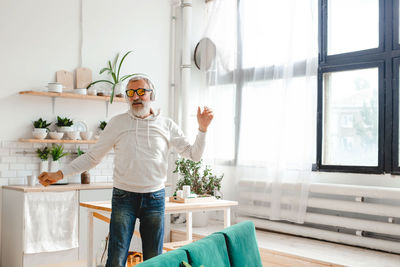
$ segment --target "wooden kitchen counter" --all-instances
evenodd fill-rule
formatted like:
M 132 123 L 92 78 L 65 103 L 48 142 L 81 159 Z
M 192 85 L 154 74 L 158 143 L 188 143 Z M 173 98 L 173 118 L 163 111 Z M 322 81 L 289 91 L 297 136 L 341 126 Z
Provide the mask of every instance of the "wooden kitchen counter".
M 45 187 L 40 184 L 34 185 L 36 186 L 20 185 L 14 185 L 2 186 L 3 189 L 16 190 L 16 191 L 29 192 L 58 192 L 62 191 L 81 190 L 104 189 L 112 189 L 113 187 L 113 183 L 94 183 L 88 184 L 72 183 L 68 183 L 70 184 L 62 185 L 52 185 Z
M 16 191 L 29 192 L 58 192 L 76 190 L 81 190 L 104 189 L 112 189 L 113 187 L 113 183 L 94 183 L 88 184 L 72 183 L 68 183 L 70 184 L 62 185 L 50 185 L 46 187 L 45 187 L 40 184 L 34 185 L 36 186 L 20 185 L 14 185 L 2 186 L 3 189 L 16 190 Z M 165 187 L 167 187 L 171 186 L 171 184 L 166 182 Z

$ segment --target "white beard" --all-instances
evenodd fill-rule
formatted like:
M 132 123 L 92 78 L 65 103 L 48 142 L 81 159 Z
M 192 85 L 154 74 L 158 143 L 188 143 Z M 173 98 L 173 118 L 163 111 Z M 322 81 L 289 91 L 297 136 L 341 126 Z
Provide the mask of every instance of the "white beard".
M 129 105 L 130 109 L 129 109 L 131 114 L 137 117 L 141 117 L 140 118 L 144 117 L 149 114 L 150 114 L 151 104 L 150 102 L 142 102 L 143 107 L 135 109 L 131 103 L 129 103 Z

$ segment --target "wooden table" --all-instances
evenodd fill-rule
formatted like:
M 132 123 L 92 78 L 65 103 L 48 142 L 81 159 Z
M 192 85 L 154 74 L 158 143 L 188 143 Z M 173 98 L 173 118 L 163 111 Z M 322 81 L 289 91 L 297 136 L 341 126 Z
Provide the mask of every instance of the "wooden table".
M 224 228 L 229 227 L 231 223 L 230 219 L 231 215 L 231 207 L 238 205 L 238 201 L 218 200 L 212 200 L 208 202 L 182 203 L 169 202 L 169 198 L 166 198 L 165 211 L 166 214 L 177 213 L 186 213 L 186 241 L 191 242 L 193 237 L 192 236 L 193 232 L 192 227 L 192 212 L 201 211 L 224 210 Z M 111 212 L 111 201 L 93 201 L 91 202 L 81 202 L 79 205 L 88 209 L 88 257 L 87 266 L 92 267 L 94 255 L 93 250 L 93 216 L 109 223 L 109 216 Z M 173 243 L 165 243 L 164 246 L 173 247 Z

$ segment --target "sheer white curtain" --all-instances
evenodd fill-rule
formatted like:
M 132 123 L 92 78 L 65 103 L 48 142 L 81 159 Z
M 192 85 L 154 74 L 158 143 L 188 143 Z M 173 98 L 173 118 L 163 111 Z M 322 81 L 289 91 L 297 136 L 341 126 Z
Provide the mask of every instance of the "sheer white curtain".
M 216 115 L 209 137 L 207 157 L 219 162 L 232 163 L 240 174 L 238 189 L 240 204 L 247 215 L 256 216 L 276 220 L 287 220 L 302 223 L 305 215 L 312 164 L 315 157 L 316 130 L 317 76 L 317 27 L 317 0 L 241 0 L 239 7 L 236 0 L 214 0 L 207 3 L 207 24 L 204 35 L 216 43 L 217 55 L 210 70 L 204 73 L 202 78 L 203 84 L 192 91 L 193 101 L 208 103 L 213 106 Z

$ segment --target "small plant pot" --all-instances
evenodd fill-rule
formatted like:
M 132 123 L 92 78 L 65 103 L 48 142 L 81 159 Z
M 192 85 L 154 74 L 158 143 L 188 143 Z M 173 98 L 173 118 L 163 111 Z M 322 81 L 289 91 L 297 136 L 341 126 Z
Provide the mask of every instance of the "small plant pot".
M 47 133 L 48 132 L 47 128 L 34 128 L 34 132 Z
M 58 160 L 56 161 L 51 161 L 50 164 L 50 172 L 57 172 L 59 170 L 60 166 L 60 164 Z
M 84 171 L 86 172 L 81 173 L 81 184 L 90 184 L 90 173 L 88 171 Z
M 71 126 L 60 126 L 62 127 L 58 127 L 58 132 L 65 132 L 63 133 L 68 132 L 74 131 L 73 127 Z
M 48 160 L 44 160 L 40 162 L 39 167 L 39 171 L 40 173 L 44 172 L 48 172 L 49 168 L 49 162 Z

